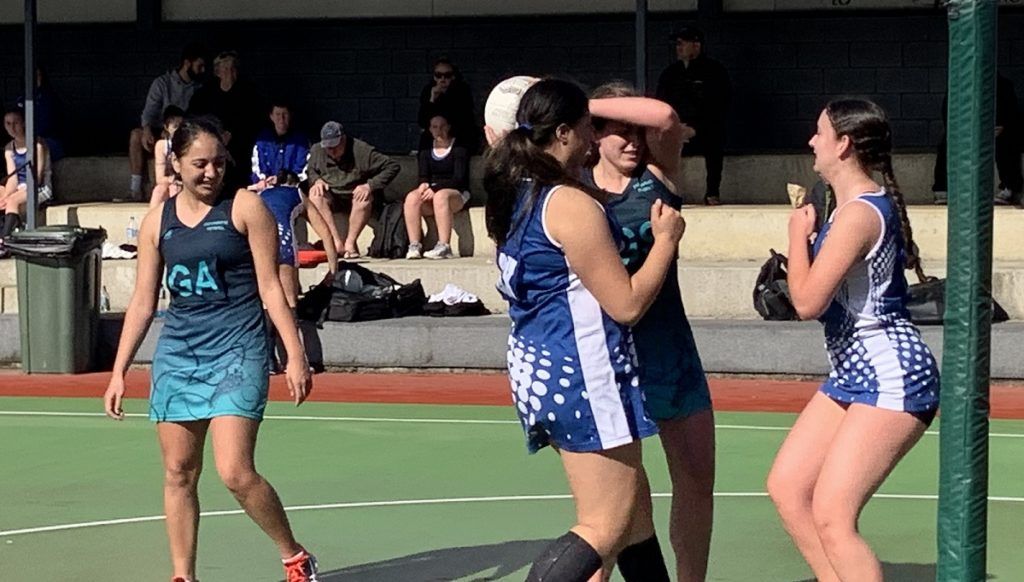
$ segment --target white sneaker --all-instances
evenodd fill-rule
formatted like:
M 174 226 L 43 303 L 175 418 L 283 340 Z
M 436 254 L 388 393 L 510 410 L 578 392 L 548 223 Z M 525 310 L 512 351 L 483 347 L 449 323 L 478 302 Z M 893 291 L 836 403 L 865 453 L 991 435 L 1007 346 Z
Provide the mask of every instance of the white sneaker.
M 994 199 L 994 203 L 998 205 L 1007 205 L 1012 202 L 1013 194 L 1008 188 L 1003 188 L 997 192 Z
M 419 259 L 423 257 L 422 247 L 422 243 L 410 243 L 405 258 L 410 260 Z
M 426 259 L 447 259 L 453 257 L 453 253 L 450 247 L 450 245 L 438 242 L 433 249 L 422 254 Z

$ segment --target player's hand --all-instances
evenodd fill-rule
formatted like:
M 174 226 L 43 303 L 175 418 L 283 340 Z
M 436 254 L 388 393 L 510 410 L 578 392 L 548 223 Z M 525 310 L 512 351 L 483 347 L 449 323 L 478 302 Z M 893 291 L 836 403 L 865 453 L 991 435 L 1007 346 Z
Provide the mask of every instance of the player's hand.
M 366 184 L 360 184 L 353 189 L 353 200 L 359 202 L 365 202 L 369 200 L 371 196 L 371 188 Z
M 696 134 L 696 130 L 692 127 L 684 123 L 682 124 L 683 130 L 682 134 L 684 143 L 688 142 L 694 138 Z
M 493 146 L 504 137 L 506 132 L 500 132 L 500 133 L 490 126 L 485 124 L 483 128 L 486 140 L 489 146 Z
M 124 377 L 119 374 L 113 374 L 103 397 L 104 405 L 104 410 L 107 416 L 116 420 L 124 420 L 124 414 L 122 404 L 125 392 Z
M 652 233 L 656 240 L 665 239 L 677 245 L 681 239 L 685 230 L 685 223 L 679 211 L 667 205 L 660 199 L 655 201 L 651 208 L 651 223 Z
M 309 194 L 312 197 L 324 197 L 329 189 L 328 185 L 323 179 L 319 179 L 310 187 Z
M 262 181 L 265 183 L 265 187 L 269 187 L 276 186 L 277 184 L 277 176 L 269 176 Z
M 436 192 L 431 188 L 427 187 L 421 194 L 421 199 L 426 202 L 432 200 Z
M 790 216 L 789 225 L 789 234 L 790 240 L 808 240 L 814 230 L 816 223 L 816 213 L 813 205 L 809 204 L 805 204 L 804 206 L 794 209 Z
M 312 380 L 310 374 L 308 363 L 304 354 L 301 357 L 295 358 L 289 356 L 286 371 L 286 379 L 289 393 L 294 400 L 296 407 L 303 403 L 308 396 L 312 388 Z
M 431 93 L 430 100 L 432 102 L 436 101 L 437 98 L 444 93 L 446 89 L 438 85 L 434 85 L 431 89 Z

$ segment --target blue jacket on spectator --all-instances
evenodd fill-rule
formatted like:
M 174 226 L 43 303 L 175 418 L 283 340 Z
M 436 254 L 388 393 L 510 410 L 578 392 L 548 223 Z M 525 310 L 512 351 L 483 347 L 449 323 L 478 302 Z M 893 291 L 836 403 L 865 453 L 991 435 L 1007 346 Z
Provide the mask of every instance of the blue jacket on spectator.
M 291 131 L 280 137 L 271 127 L 261 131 L 258 135 L 252 153 L 252 170 L 251 181 L 255 183 L 265 178 L 275 176 L 280 170 L 286 170 L 295 174 L 302 180 L 306 180 L 306 166 L 310 148 L 308 138 L 302 133 L 295 131 Z

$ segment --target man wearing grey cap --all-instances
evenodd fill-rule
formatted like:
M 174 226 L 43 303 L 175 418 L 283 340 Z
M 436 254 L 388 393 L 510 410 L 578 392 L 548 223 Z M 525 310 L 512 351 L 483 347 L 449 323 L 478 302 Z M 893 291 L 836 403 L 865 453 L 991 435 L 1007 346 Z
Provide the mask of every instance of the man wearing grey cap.
M 335 121 L 329 121 L 321 128 L 320 141 L 311 148 L 308 163 L 309 199 L 325 219 L 334 238 L 338 254 L 343 258 L 358 258 L 360 254 L 357 242 L 358 236 L 370 220 L 374 196 L 382 195 L 382 191 L 399 173 L 401 165 L 365 142 L 347 136 L 342 125 Z M 334 210 L 348 214 L 348 227 L 347 236 L 342 238 L 333 219 Z

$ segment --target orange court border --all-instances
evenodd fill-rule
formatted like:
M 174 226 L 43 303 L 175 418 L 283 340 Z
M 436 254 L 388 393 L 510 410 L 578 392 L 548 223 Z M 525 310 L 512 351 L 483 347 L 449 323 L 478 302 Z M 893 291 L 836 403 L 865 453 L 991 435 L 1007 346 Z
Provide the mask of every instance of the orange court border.
M 313 376 L 313 389 L 310 402 L 463 405 L 511 405 L 507 374 L 470 372 L 456 373 L 383 373 L 379 372 L 341 373 L 328 372 Z M 709 379 L 715 411 L 798 413 L 821 383 L 816 380 L 780 379 L 768 376 L 759 377 L 719 376 L 711 375 Z M 14 370 L 0 371 L 0 396 L 101 398 L 110 376 L 107 372 L 72 375 L 27 375 Z M 1024 384 L 994 383 L 991 387 L 991 417 L 995 419 L 1024 419 Z M 148 396 L 149 370 L 133 369 L 127 375 L 127 398 L 140 398 Z M 274 401 L 290 401 L 284 376 L 271 377 L 270 399 Z

